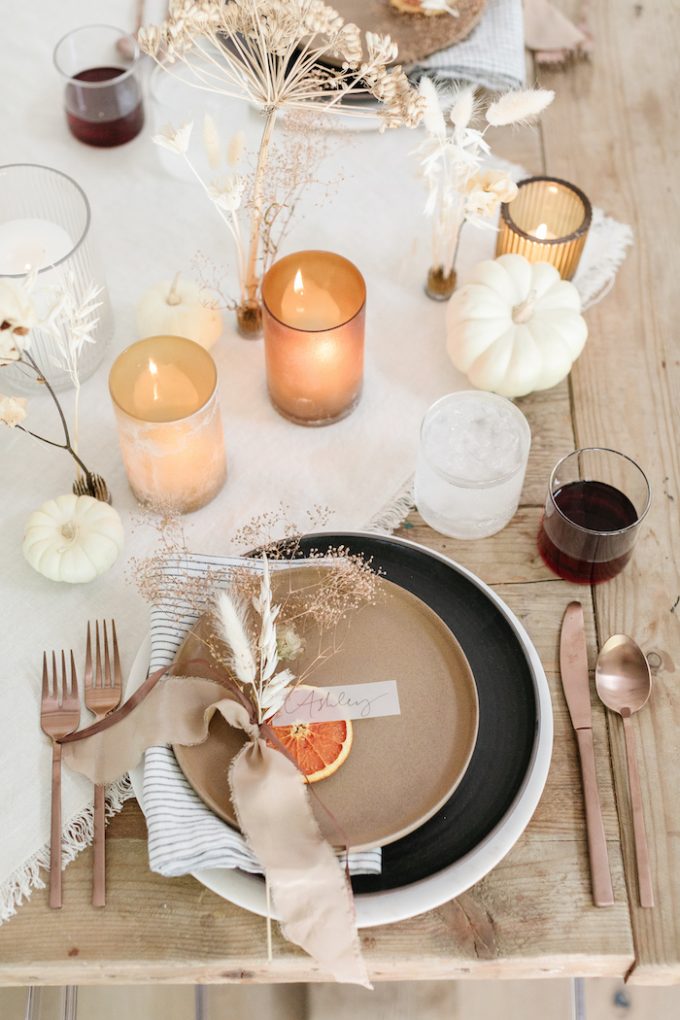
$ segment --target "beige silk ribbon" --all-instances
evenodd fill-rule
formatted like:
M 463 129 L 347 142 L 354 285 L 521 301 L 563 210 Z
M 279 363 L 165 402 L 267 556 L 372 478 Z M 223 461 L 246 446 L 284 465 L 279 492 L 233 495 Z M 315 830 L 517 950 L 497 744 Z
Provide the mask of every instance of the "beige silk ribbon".
M 156 684 L 143 701 L 115 725 L 87 737 L 63 744 L 63 760 L 69 767 L 97 783 L 109 783 L 137 765 L 147 747 L 163 744 L 194 745 L 205 741 L 214 712 L 219 712 L 227 723 L 243 730 L 249 739 L 233 761 L 229 773 L 232 799 L 242 833 L 264 869 L 285 938 L 306 950 L 335 980 L 371 987 L 359 944 L 351 885 L 332 848 L 323 837 L 310 807 L 307 785 L 294 763 L 284 754 L 268 745 L 244 705 L 224 696 L 224 686 L 204 678 L 171 676 Z

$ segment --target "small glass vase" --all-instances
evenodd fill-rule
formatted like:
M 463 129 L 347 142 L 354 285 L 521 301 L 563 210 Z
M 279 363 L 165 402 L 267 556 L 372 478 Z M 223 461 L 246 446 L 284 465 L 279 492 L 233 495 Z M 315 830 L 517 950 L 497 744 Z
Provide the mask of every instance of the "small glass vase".
M 246 339 L 258 339 L 262 336 L 263 330 L 262 307 L 261 303 L 256 299 L 247 299 L 239 304 L 236 309 L 237 330 L 240 336 Z
M 447 273 L 442 265 L 430 267 L 425 286 L 425 292 L 429 298 L 439 301 L 445 301 L 449 299 L 455 290 L 457 279 L 457 273 L 452 267 Z

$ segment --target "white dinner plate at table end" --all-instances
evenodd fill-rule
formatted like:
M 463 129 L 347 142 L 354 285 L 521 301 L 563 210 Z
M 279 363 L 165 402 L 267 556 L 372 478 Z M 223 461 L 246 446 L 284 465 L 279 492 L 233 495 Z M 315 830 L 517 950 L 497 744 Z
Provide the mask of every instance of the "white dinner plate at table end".
M 471 572 L 443 555 L 427 550 L 429 554 L 451 565 L 485 593 L 509 622 L 522 646 L 531 669 L 536 697 L 537 720 L 535 741 L 526 775 L 514 801 L 500 822 L 475 848 L 458 860 L 435 874 L 406 886 L 379 892 L 356 894 L 355 899 L 358 928 L 363 928 L 401 921 L 435 908 L 460 895 L 487 875 L 510 851 L 528 824 L 538 804 L 546 782 L 552 753 L 553 731 L 552 705 L 546 677 L 537 652 L 524 628 L 512 612 L 493 591 Z M 234 904 L 264 917 L 267 913 L 264 884 L 260 878 L 234 869 L 201 869 L 191 873 L 201 884 Z M 147 678 L 150 655 L 150 636 L 141 645 L 132 666 L 126 689 L 127 697 Z M 144 813 L 143 762 L 130 772 L 133 791 Z M 390 536 L 390 540 L 412 547 L 418 547 L 416 543 Z

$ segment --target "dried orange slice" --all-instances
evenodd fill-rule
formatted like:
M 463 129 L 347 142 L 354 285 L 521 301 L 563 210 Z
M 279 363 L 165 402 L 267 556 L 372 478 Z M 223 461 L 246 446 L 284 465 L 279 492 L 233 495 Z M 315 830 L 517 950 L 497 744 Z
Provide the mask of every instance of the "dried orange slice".
M 303 722 L 272 728 L 275 735 L 295 761 L 308 782 L 313 783 L 327 778 L 336 772 L 348 757 L 352 745 L 353 731 L 351 720 L 322 722 Z M 275 746 L 269 741 L 270 746 Z

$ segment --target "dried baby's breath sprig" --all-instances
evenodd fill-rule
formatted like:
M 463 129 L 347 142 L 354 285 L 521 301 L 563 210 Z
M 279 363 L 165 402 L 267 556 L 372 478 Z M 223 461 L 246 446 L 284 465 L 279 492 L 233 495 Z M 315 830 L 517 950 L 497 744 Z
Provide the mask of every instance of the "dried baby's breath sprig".
M 171 0 L 167 19 L 160 25 L 143 28 L 139 34 L 140 46 L 170 74 L 180 73 L 181 79 L 201 90 L 251 102 L 262 110 L 264 118 L 254 177 L 245 263 L 241 282 L 244 293 L 241 308 L 259 307 L 259 290 L 262 273 L 260 255 L 265 207 L 264 190 L 274 126 L 280 110 L 313 110 L 361 117 L 374 116 L 373 111 L 339 106 L 350 91 L 354 97 L 369 94 L 380 101 L 381 129 L 406 125 L 413 128 L 421 117 L 423 102 L 399 66 L 388 67 L 397 57 L 397 48 L 389 37 L 367 32 L 362 43 L 361 31 L 320 0 L 178 0 Z

